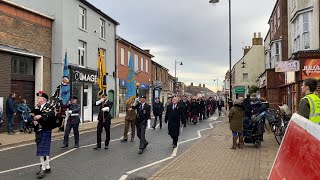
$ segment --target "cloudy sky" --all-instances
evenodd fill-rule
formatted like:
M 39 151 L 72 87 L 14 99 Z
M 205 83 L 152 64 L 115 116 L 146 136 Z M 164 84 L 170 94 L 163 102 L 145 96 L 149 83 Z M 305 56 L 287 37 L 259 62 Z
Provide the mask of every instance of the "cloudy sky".
M 120 23 L 117 34 L 138 46 L 144 49 L 150 49 L 155 58 L 153 60 L 168 68 L 170 74 L 174 76 L 175 60 L 183 62 L 183 66 L 177 66 L 177 77 L 188 85 L 192 82 L 195 84 L 205 83 L 207 87 L 215 91 L 217 84 L 213 79 L 218 77 L 219 87 L 221 90 L 222 80 L 229 66 L 228 35 L 228 0 L 222 0 L 214 6 L 208 3 L 209 0 L 88 0 Z M 243 46 L 251 46 L 251 40 L 254 32 L 261 32 L 264 38 L 268 30 L 268 25 L 267 23 L 276 0 L 231 0 L 232 4 L 232 62 L 233 64 L 241 58 Z

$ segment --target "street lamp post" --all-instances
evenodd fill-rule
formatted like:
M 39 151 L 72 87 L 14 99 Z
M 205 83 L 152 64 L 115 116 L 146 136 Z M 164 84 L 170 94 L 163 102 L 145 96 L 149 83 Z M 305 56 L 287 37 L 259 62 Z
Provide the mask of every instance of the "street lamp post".
M 175 74 L 174 85 L 174 89 L 173 87 L 175 95 L 177 93 L 176 90 L 177 81 L 176 72 L 177 64 L 182 65 L 183 65 L 182 61 L 180 62 L 179 63 L 176 59 L 175 62 Z
M 232 82 L 231 78 L 232 80 L 231 64 L 232 51 L 231 38 L 232 38 L 231 35 L 231 0 L 227 0 L 229 1 L 229 83 L 230 81 L 229 86 L 229 98 L 233 99 L 232 98 Z M 214 4 L 219 3 L 219 0 L 210 0 L 209 3 Z
M 214 78 L 216 79 L 212 79 L 217 82 L 217 93 L 218 91 L 218 78 Z

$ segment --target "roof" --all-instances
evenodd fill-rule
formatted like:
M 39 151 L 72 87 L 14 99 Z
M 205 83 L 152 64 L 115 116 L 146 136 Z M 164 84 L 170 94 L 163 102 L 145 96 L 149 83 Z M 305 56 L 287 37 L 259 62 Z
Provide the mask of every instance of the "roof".
M 11 1 L 7 0 L 1 0 L 1 2 L 11 5 L 24 10 L 38 15 L 51 20 L 54 20 L 54 17 L 50 16 L 40 12 L 26 7 Z
M 117 35 L 116 36 L 116 40 L 124 43 L 135 48 L 136 49 L 141 53 L 146 55 L 147 56 L 151 58 L 155 57 L 146 51 L 137 46 L 123 38 Z
M 152 64 L 156 64 L 154 65 L 158 66 L 163 69 L 167 71 L 168 71 L 168 69 L 156 62 L 152 60 Z
M 102 16 L 116 25 L 120 25 L 120 23 L 115 20 L 96 7 L 92 4 L 86 0 L 78 0 L 96 12 Z
M 11 53 L 30 56 L 36 57 L 40 57 L 44 55 L 42 54 L 37 53 L 39 52 L 32 52 L 26 49 L 18 48 L 2 44 L 0 44 L 0 51 L 10 52 Z

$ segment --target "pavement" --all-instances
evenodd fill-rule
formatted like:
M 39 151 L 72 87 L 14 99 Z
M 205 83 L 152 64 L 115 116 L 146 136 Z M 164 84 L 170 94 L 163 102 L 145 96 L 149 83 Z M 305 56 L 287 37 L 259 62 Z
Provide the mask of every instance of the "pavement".
M 34 143 L 35 139 L 35 137 L 34 133 L 29 134 L 27 133 L 19 132 L 15 131 L 17 132 L 13 135 L 10 135 L 5 132 L 1 133 L 0 134 L 0 143 L 3 145 L 0 145 L 0 150 L 4 148 L 7 148 L 13 146 L 22 145 L 30 143 Z M 92 130 L 96 129 L 98 121 L 93 121 L 95 122 L 88 122 L 80 124 L 79 128 L 79 132 L 82 133 L 83 132 Z M 61 138 L 64 136 L 64 132 L 58 132 L 58 130 L 57 128 L 52 131 L 52 138 Z M 119 117 L 112 119 L 112 124 L 110 125 L 114 125 L 125 122 L 124 121 L 124 117 Z M 72 131 L 71 134 L 72 136 Z
M 263 180 L 267 179 L 277 152 L 279 147 L 273 135 L 266 132 L 264 135 L 264 141 L 259 148 L 255 148 L 252 144 L 246 144 L 243 149 L 238 149 L 234 150 L 230 149 L 232 143 L 232 139 L 227 118 L 220 118 L 217 120 L 222 120 L 223 122 L 218 124 L 212 129 L 211 133 L 177 158 L 168 164 L 159 171 L 149 178 L 149 180 L 186 180 L 190 179 L 212 180 L 217 179 L 222 180 L 226 179 L 231 180 L 231 179 L 244 180 Z

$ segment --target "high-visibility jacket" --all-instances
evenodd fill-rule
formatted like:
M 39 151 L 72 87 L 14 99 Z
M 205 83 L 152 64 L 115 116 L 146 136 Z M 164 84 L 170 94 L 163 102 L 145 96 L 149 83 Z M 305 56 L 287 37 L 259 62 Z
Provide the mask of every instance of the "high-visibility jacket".
M 320 99 L 317 95 L 312 93 L 313 94 L 309 94 L 304 97 L 303 98 L 303 99 L 307 99 L 309 103 L 310 109 L 309 120 L 312 122 L 316 123 L 320 123 Z

